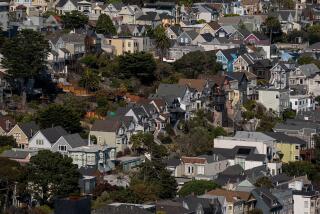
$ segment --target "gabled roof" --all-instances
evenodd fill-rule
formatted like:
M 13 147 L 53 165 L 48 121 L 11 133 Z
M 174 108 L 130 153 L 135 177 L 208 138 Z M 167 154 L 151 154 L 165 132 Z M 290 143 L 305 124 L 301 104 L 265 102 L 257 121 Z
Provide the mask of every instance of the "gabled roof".
M 63 7 L 69 0 L 59 0 L 55 6 L 58 7 Z M 79 0 L 70 0 L 70 2 L 76 7 Z
M 213 41 L 214 37 L 211 33 L 203 33 L 205 34 L 200 34 L 200 35 L 206 42 L 210 42 Z
M 256 5 L 261 1 L 259 0 L 243 0 L 241 1 L 242 5 Z
M 178 84 L 183 86 L 187 86 L 186 85 L 193 89 L 195 89 L 200 92 L 203 91 L 207 83 L 207 81 L 203 79 L 179 79 L 179 80 Z
M 96 120 L 93 125 L 91 129 L 91 131 L 111 132 L 115 132 L 120 128 L 122 124 L 121 121 L 114 119 L 108 119 L 106 120 Z
M 29 138 L 30 138 L 39 131 L 40 127 L 33 121 L 30 122 L 19 124 L 18 125 L 25 135 Z
M 172 32 L 176 34 L 176 36 L 179 36 L 180 35 L 182 31 L 180 26 L 178 25 L 173 25 L 168 28 L 172 31 Z
M 218 30 L 221 26 L 222 25 L 218 25 L 220 24 L 216 21 L 212 21 L 206 24 L 208 25 L 214 30 Z
M 194 30 L 188 30 L 190 31 L 185 31 L 185 32 L 193 41 L 198 35 L 198 33 Z
M 40 130 L 40 131 L 46 138 L 51 144 L 55 143 L 60 137 L 68 134 L 66 130 L 65 130 L 60 126 L 56 126 L 56 127 L 44 129 Z
M 84 43 L 85 39 L 85 35 L 83 34 L 73 33 L 69 33 L 71 34 L 63 34 L 61 37 L 64 42 L 77 43 Z
M 176 84 L 167 84 L 161 83 L 158 88 L 156 94 L 161 97 L 170 96 L 178 97 L 182 98 L 185 94 L 187 90 L 187 86 L 183 86 Z
M 314 64 L 312 63 L 310 64 L 308 64 L 300 65 L 299 68 L 303 74 L 307 77 L 309 77 L 315 74 L 320 72 L 319 68 Z
M 74 148 L 82 146 L 84 146 L 88 145 L 87 141 L 81 138 L 81 136 L 77 133 L 75 134 L 71 134 L 62 136 L 71 147 Z
M 138 17 L 137 20 L 144 21 L 156 21 L 157 15 L 158 15 L 157 12 L 146 12 L 146 14 L 144 14 Z
M 220 29 L 222 29 L 228 34 L 232 34 L 236 32 L 238 30 L 236 29 L 231 25 L 222 25 Z
M 246 74 L 243 72 L 233 72 L 229 74 L 231 77 L 237 80 L 239 81 L 237 82 L 241 82 L 243 79 L 247 79 Z
M 24 159 L 28 157 L 30 155 L 28 154 L 33 154 L 36 152 L 32 152 L 25 150 L 26 151 L 22 150 L 7 150 L 3 152 L 0 156 L 3 157 L 4 157 L 12 159 Z

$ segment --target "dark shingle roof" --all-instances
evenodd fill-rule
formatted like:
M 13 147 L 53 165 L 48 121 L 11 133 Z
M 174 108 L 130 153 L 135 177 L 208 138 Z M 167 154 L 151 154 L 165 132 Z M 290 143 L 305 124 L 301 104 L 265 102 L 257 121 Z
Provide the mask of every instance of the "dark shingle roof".
M 31 122 L 19 124 L 20 129 L 25 133 L 23 134 L 26 134 L 28 138 L 31 138 L 35 133 L 39 131 L 40 127 L 33 121 L 31 121 Z
M 65 130 L 60 126 L 55 126 L 57 127 L 49 128 L 41 130 L 40 131 L 46 138 L 50 143 L 55 143 L 60 137 L 68 134 L 66 130 Z
M 142 208 L 132 205 L 123 205 L 125 204 L 117 206 L 107 205 L 104 207 L 99 208 L 95 210 L 95 214 L 132 214 L 152 214 L 152 212 L 150 212 Z
M 196 31 L 192 30 L 188 31 L 185 31 L 185 32 L 193 41 L 198 35 L 198 33 Z
M 113 119 L 108 119 L 106 120 L 96 120 L 93 125 L 91 129 L 91 131 L 95 131 L 110 132 L 114 132 L 118 130 L 121 126 L 121 122 L 117 120 Z
M 8 150 L 4 151 L 1 155 L 1 157 L 3 157 L 15 159 L 25 159 L 30 153 L 31 152 L 20 150 L 15 151 L 13 150 Z
M 201 35 L 204 39 L 206 42 L 211 42 L 214 38 L 212 34 L 210 33 L 203 33 L 205 34 L 201 34 Z
M 81 147 L 79 146 L 84 146 L 88 145 L 87 141 L 81 138 L 81 136 L 77 133 L 75 134 L 71 134 L 63 136 L 63 137 L 68 143 L 72 148 Z
M 157 16 L 157 12 L 146 12 L 146 14 L 144 14 L 138 17 L 137 20 L 146 21 L 155 21 Z
M 294 144 L 305 145 L 306 143 L 305 141 L 296 137 L 286 135 L 286 134 L 279 132 L 265 132 L 265 134 L 275 139 L 279 142 L 289 143 L 290 144 Z

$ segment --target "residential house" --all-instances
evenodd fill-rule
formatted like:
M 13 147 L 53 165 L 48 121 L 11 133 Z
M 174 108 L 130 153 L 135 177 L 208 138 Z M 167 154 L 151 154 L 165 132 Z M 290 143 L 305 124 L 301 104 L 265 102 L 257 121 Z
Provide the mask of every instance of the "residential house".
M 123 156 L 116 159 L 116 162 L 118 162 L 124 172 L 129 172 L 136 169 L 141 164 L 144 162 L 144 158 L 139 156 L 134 157 L 130 156 Z
M 88 1 L 84 0 L 80 1 L 77 2 L 77 7 L 78 11 L 83 13 L 85 15 L 89 16 L 91 14 L 92 8 L 92 3 Z
M 233 62 L 233 70 L 236 71 L 245 71 L 252 72 L 252 67 L 255 63 L 256 60 L 261 60 L 262 58 L 261 56 L 255 53 L 245 53 L 240 55 L 239 55 L 237 59 Z
M 306 141 L 300 139 L 300 138 L 287 135 L 283 133 L 279 132 L 265 132 L 264 134 L 268 135 L 270 137 L 275 139 L 276 143 L 276 147 L 280 152 L 282 155 L 281 161 L 284 163 L 287 163 L 301 160 L 300 152 L 305 146 L 306 148 Z
M 310 74 L 309 79 L 308 77 L 306 81 L 307 91 L 308 93 L 314 96 L 320 96 L 320 74 L 318 73 L 315 74 L 311 75 Z
M 170 113 L 170 121 L 175 123 L 178 118 L 180 118 L 189 119 L 191 115 L 193 99 L 193 93 L 189 87 L 185 85 L 171 84 L 160 84 L 155 94 L 150 97 L 152 99 L 163 98 L 168 105 L 168 110 Z
M 161 20 L 159 14 L 156 12 L 145 12 L 147 13 L 143 14 L 136 18 L 135 24 L 143 25 L 145 26 L 149 26 L 153 29 L 157 27 L 157 26 L 161 24 Z
M 197 111 L 198 110 L 206 108 L 206 107 L 209 103 L 208 102 L 208 98 L 211 92 L 211 90 L 209 86 L 209 82 L 207 80 L 203 79 L 179 79 L 179 80 L 178 84 L 182 86 L 188 86 L 189 88 L 194 90 L 194 97 L 195 101 L 192 105 L 192 109 Z
M 218 148 L 214 148 L 212 153 L 216 156 L 222 157 L 224 159 L 228 160 L 229 165 L 231 166 L 239 164 L 244 170 L 247 170 L 255 167 L 262 166 L 267 163 L 267 158 L 265 154 L 259 154 L 256 148 L 254 147 L 238 146 L 233 147 L 235 148 L 230 149 Z
M 258 94 L 258 102 L 262 104 L 267 110 L 271 110 L 275 112 L 279 116 L 285 109 L 289 109 L 290 107 L 289 89 L 283 89 L 259 88 L 258 90 L 257 88 Z
M 17 145 L 17 147 L 23 149 L 28 148 L 29 140 L 39 131 L 40 127 L 33 121 L 25 123 L 19 123 L 14 126 L 9 132 L 8 134 L 9 136 L 13 136 L 16 141 Z
M 307 90 L 307 84 L 312 82 L 311 81 L 307 81 L 310 79 L 315 76 L 315 75 L 320 73 L 320 71 L 318 67 L 314 64 L 313 63 L 311 64 L 307 64 L 298 66 L 295 70 L 290 71 L 289 76 L 289 84 L 290 88 L 292 88 L 299 85 L 300 86 L 304 86 Z
M 56 12 L 60 15 L 62 15 L 68 12 L 74 11 L 78 9 L 77 6 L 77 1 L 73 0 L 58 0 L 55 4 L 55 8 Z
M 125 24 L 136 24 L 136 19 L 142 15 L 143 15 L 143 13 L 140 7 L 136 5 L 124 5 L 126 6 L 122 6 L 121 10 L 119 11 L 118 15 L 122 17 L 122 23 Z
M 237 48 L 233 48 L 231 49 L 219 50 L 216 52 L 217 62 L 221 63 L 223 67 L 223 69 L 227 71 L 228 72 L 233 72 L 233 65 L 234 61 L 238 58 L 239 55 L 241 50 Z
M 281 10 L 276 13 L 281 25 L 281 30 L 285 33 L 291 32 L 291 31 L 295 30 L 299 30 L 301 29 L 301 25 L 299 24 L 301 12 L 300 14 L 299 10 Z
M 289 77 L 290 71 L 294 70 L 296 67 L 294 63 L 280 61 L 276 64 L 270 69 L 270 77 L 271 75 L 269 82 L 274 88 L 279 89 L 284 89 L 289 87 Z
M 96 120 L 93 125 L 90 131 L 90 137 L 95 136 L 97 140 L 97 144 L 100 145 L 107 145 L 110 147 L 114 147 L 119 151 L 123 151 L 124 149 L 129 147 L 129 141 L 132 133 L 133 133 L 135 126 L 134 122 L 132 117 L 126 117 L 128 116 L 120 117 L 122 116 L 119 117 L 109 118 L 105 120 Z
M 78 168 L 85 167 L 92 168 L 96 168 L 101 172 L 108 172 L 114 169 L 115 164 L 114 166 L 113 160 L 115 160 L 116 154 L 116 150 L 114 147 L 95 145 L 92 145 L 88 146 L 82 146 L 70 149 L 68 153 L 68 156 L 72 158 L 73 162 L 73 164 L 77 164 Z
M 208 192 L 204 194 L 201 198 L 208 198 L 212 199 L 214 197 L 220 198 L 223 197 L 225 201 L 224 204 L 224 213 L 230 214 L 233 213 L 250 213 L 255 207 L 256 200 L 254 196 L 250 193 L 249 192 L 233 191 L 221 189 L 216 189 Z
M 167 14 L 174 17 L 178 16 L 177 11 L 178 8 L 174 2 L 166 2 L 156 1 L 158 2 L 150 3 L 152 2 L 144 3 L 144 7 L 143 5 L 142 10 L 144 12 L 156 12 L 160 14 Z
M 15 125 L 16 123 L 13 117 L 12 117 L 8 115 L 1 115 L 1 112 L 0 114 L 0 136 L 3 135 L 7 135 L 10 131 Z
M 230 36 L 236 32 L 237 30 L 236 28 L 231 25 L 221 25 L 221 27 L 216 31 L 214 35 L 216 36 L 214 37 L 230 38 Z
M 178 198 L 175 200 L 181 203 L 183 208 L 187 209 L 187 212 L 185 212 L 183 209 L 183 213 L 199 213 L 204 214 L 216 213 L 220 213 L 221 212 L 221 208 L 220 204 L 218 200 L 213 200 L 205 198 L 201 198 L 191 195 L 181 198 Z
M 307 111 L 311 111 L 315 110 L 315 98 L 312 96 L 304 94 L 290 94 L 290 99 L 291 109 L 297 112 Z
M 221 27 L 218 23 L 217 21 L 213 21 L 206 23 L 200 31 L 200 34 L 204 34 L 209 33 L 213 35 L 215 35 L 215 32 Z
M 52 145 L 51 150 L 53 152 L 58 152 L 64 155 L 67 155 L 69 150 L 73 148 L 84 146 L 87 146 L 88 144 L 88 140 L 86 140 L 82 139 L 80 135 L 77 133 L 75 134 L 70 134 L 62 136 Z
M 61 36 L 61 40 L 58 41 L 58 44 L 62 45 L 62 48 L 65 48 L 70 54 L 73 59 L 78 58 L 83 56 L 85 52 L 85 39 L 86 35 L 75 33 L 71 33 L 69 34 L 64 34 Z
M 255 207 L 261 210 L 262 210 L 263 213 L 280 213 L 281 209 L 282 211 L 282 206 L 280 202 L 278 201 L 277 197 L 274 196 L 269 189 L 265 188 L 258 188 L 252 191 L 253 198 L 254 197 L 256 200 L 256 205 Z
M 307 142 L 307 148 L 314 148 L 314 135 L 318 134 L 320 130 L 320 128 L 319 124 L 308 120 L 287 119 L 285 122 L 280 123 L 276 124 L 274 128 L 273 129 L 274 132 L 282 132 L 290 136 L 294 136 L 299 138 Z
M 135 37 L 127 36 L 125 37 L 119 37 L 105 38 L 102 42 L 102 48 L 105 52 L 110 53 L 117 56 L 122 55 L 125 53 L 133 53 L 140 52 L 142 51 L 147 52 L 150 50 L 151 46 L 150 38 L 148 37 Z
M 176 40 L 178 44 L 183 45 L 187 45 L 192 44 L 192 43 L 196 38 L 198 35 L 199 34 L 195 31 L 191 30 L 189 31 L 185 31 L 180 34 Z
M 293 199 L 294 203 L 293 208 L 294 206 L 293 212 L 295 213 L 299 213 L 310 214 L 319 212 L 320 208 L 319 199 L 320 201 L 320 196 L 319 192 L 311 189 L 307 189 L 298 191 L 300 190 L 293 191 Z
M 185 177 L 194 178 L 200 180 L 213 180 L 214 176 L 223 171 L 228 167 L 228 161 L 220 156 L 210 155 L 200 155 L 202 156 L 194 157 L 187 157 L 185 156 L 181 157 L 181 161 L 179 165 L 177 166 L 175 171 L 177 177 Z
M 119 14 L 122 9 L 123 5 L 122 2 L 116 2 L 112 3 L 106 4 L 102 7 L 102 13 L 107 15 L 111 17 L 112 19 L 116 18 L 120 16 L 120 14 Z
M 31 149 L 46 149 L 50 150 L 52 146 L 60 137 L 68 134 L 61 126 L 58 126 L 54 127 L 45 129 L 41 129 L 29 140 L 29 144 L 28 148 Z
M 256 153 L 266 155 L 268 160 L 270 161 L 274 159 L 278 159 L 276 145 L 274 139 L 259 132 L 255 132 L 237 131 L 234 137 L 227 137 L 221 136 L 214 139 L 214 149 L 218 148 L 231 149 L 235 148 L 236 146 L 245 147 L 255 147 L 256 149 Z M 251 149 L 247 151 L 251 152 Z
M 179 25 L 172 25 L 166 29 L 166 34 L 169 39 L 173 40 L 177 40 L 177 39 L 180 35 L 182 32 L 182 30 Z
M 249 88 L 249 81 L 246 73 L 244 72 L 237 72 L 233 71 L 233 72 L 229 74 L 230 77 L 236 80 L 237 80 L 238 85 L 237 89 L 239 92 L 240 103 L 244 103 L 247 99 L 249 94 L 250 95 L 253 93 L 248 94 Z M 252 92 L 252 90 L 249 91 Z
M 255 75 L 256 75 L 258 79 L 266 80 L 268 82 L 270 79 L 270 70 L 272 67 L 272 62 L 268 59 L 263 59 L 259 60 L 255 60 L 255 62 L 252 66 L 251 64 L 251 72 Z
M 218 16 L 219 15 L 217 11 L 211 7 L 205 4 L 194 4 L 193 9 L 192 7 L 192 12 L 198 21 L 199 20 L 204 20 L 206 23 L 217 20 Z
M 260 0 L 243 0 L 245 1 L 241 1 L 242 6 L 244 9 L 244 14 L 249 15 L 259 14 L 261 12 L 260 10 L 259 3 L 260 5 Z
M 133 24 L 121 24 L 123 25 L 119 25 L 117 30 L 117 34 L 121 37 L 121 36 L 125 37 L 126 36 L 143 37 L 145 33 L 146 29 L 147 28 L 143 25 Z

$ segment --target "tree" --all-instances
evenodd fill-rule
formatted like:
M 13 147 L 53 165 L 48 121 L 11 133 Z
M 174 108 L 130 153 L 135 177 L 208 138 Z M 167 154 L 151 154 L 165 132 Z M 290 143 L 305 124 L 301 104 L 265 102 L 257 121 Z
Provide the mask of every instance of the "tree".
M 307 31 L 309 34 L 309 35 L 308 39 L 310 44 L 312 44 L 320 41 L 320 25 L 318 24 L 314 25 L 313 25 L 308 28 Z
M 119 56 L 118 61 L 119 59 L 119 72 L 118 74 L 121 79 L 129 79 L 133 77 L 135 77 L 139 79 L 142 83 L 148 85 L 152 84 L 155 79 L 155 74 L 156 64 L 154 59 L 152 55 L 148 53 L 143 52 L 139 52 L 137 53 L 127 53 L 123 55 Z
M 266 28 L 266 33 L 270 35 L 271 41 L 273 41 L 272 38 L 273 35 L 277 35 L 281 33 L 281 25 L 277 17 L 272 16 L 268 16 L 264 23 L 264 24 Z
M 258 179 L 255 184 L 256 187 L 262 187 L 269 188 L 273 188 L 273 185 L 271 180 L 269 179 L 271 178 L 266 177 L 262 177 Z
M 43 128 L 49 128 L 55 126 L 61 126 L 66 129 L 66 131 L 73 133 L 79 132 L 82 131 L 79 114 L 73 109 L 67 106 L 62 105 L 58 104 L 52 104 L 47 107 L 43 109 L 38 111 L 36 115 L 36 120 L 42 129 Z
M 62 22 L 64 26 L 64 28 L 71 30 L 76 29 L 82 28 L 86 25 L 88 21 L 88 17 L 80 12 L 76 10 L 69 12 L 67 12 L 61 16 Z
M 154 30 L 155 45 L 159 53 L 159 55 L 162 62 L 163 60 L 164 55 L 165 57 L 166 52 L 170 47 L 170 41 L 165 32 L 164 26 L 160 25 Z
M 294 119 L 296 116 L 296 111 L 295 111 L 291 109 L 285 109 L 282 114 L 283 114 L 283 119 L 285 120 L 290 119 Z
M 179 190 L 178 195 L 182 197 L 183 197 L 187 196 L 191 194 L 200 195 L 204 194 L 206 191 L 210 191 L 217 188 L 218 186 L 217 184 L 211 181 L 201 180 L 192 180 L 194 181 L 190 181 L 184 184 L 183 187 Z
M 79 86 L 91 91 L 95 91 L 99 89 L 100 78 L 99 75 L 94 72 L 90 69 L 85 69 L 85 70 L 82 75 L 79 81 Z
M 177 72 L 181 73 L 187 77 L 188 78 L 196 78 L 200 74 L 215 74 L 219 71 L 223 69 L 221 64 L 216 62 L 216 58 L 215 53 L 211 51 L 205 52 L 200 51 L 196 51 L 194 52 L 188 53 L 178 60 L 174 62 L 174 67 Z
M 16 147 L 16 142 L 14 138 L 12 137 L 14 136 L 0 136 L 0 147 L 1 147 L 5 146 Z
M 149 147 L 151 147 L 151 144 L 155 143 L 154 142 L 154 136 L 150 133 L 144 133 L 140 132 L 131 136 L 130 140 L 132 144 L 132 149 L 139 152 L 137 153 L 139 153 Z M 140 149 L 140 152 L 139 151 Z
M 308 64 L 312 63 L 314 60 L 314 58 L 310 56 L 301 56 L 303 57 L 299 57 L 297 61 L 299 65 Z
M 2 65 L 8 70 L 8 77 L 9 79 L 17 81 L 17 89 L 21 92 L 26 92 L 26 86 L 28 83 L 28 81 L 33 79 L 39 74 L 46 69 L 47 61 L 47 57 L 50 49 L 49 44 L 42 35 L 41 33 L 31 30 L 22 30 L 14 37 L 10 39 L 6 40 L 3 46 L 2 53 L 3 57 L 2 61 Z
M 12 195 L 13 192 L 16 186 L 16 183 L 20 181 L 21 180 L 21 176 L 23 172 L 23 168 L 18 162 L 2 157 L 0 157 L 0 189 L 1 187 L 0 196 L 0 205 L 2 209 L 0 210 L 4 210 L 8 207 L 9 207 Z
M 316 135 L 314 135 L 315 151 L 315 162 L 319 167 L 320 165 L 320 135 L 318 134 Z
M 109 16 L 105 14 L 101 14 L 98 19 L 96 26 L 96 32 L 100 34 L 109 35 L 114 35 L 116 34 L 116 30 L 115 26 L 114 26 L 112 21 Z
M 310 180 L 314 180 L 314 179 L 317 175 L 318 171 L 318 167 L 315 165 L 309 162 L 305 161 L 297 161 L 295 162 L 289 162 L 288 164 L 284 164 L 283 167 L 283 172 L 289 175 L 290 176 L 302 176 L 307 175 Z
M 31 157 L 30 161 L 26 167 L 26 175 L 27 181 L 32 183 L 32 188 L 29 188 L 29 190 L 41 204 L 47 204 L 51 202 L 54 197 L 59 196 L 67 196 L 79 192 L 78 183 L 80 176 L 78 171 L 77 166 L 72 163 L 72 159 L 59 153 L 54 153 L 48 150 L 40 150 L 36 156 Z
M 106 116 L 108 112 L 110 107 L 108 97 L 108 92 L 105 90 L 101 90 L 96 92 L 96 98 L 97 108 L 96 110 L 98 114 L 102 116 Z

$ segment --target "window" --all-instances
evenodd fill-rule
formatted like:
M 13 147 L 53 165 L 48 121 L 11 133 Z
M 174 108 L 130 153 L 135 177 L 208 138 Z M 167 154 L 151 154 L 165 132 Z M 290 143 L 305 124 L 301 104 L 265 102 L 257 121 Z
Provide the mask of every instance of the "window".
M 295 160 L 299 160 L 299 156 L 295 156 Z
M 295 101 L 295 105 L 299 104 L 297 103 L 299 102 Z
M 296 150 L 299 150 L 299 146 L 297 144 L 295 147 Z
M 42 139 L 37 139 L 36 141 L 36 145 L 43 145 L 44 144 Z
M 128 47 L 131 47 L 131 42 L 128 42 Z
M 198 166 L 197 169 L 197 174 L 202 174 L 203 176 L 204 172 L 204 166 Z
M 63 145 L 59 145 L 58 149 L 60 150 L 58 151 L 67 151 L 67 146 Z
M 308 208 L 309 206 L 309 205 L 308 201 L 304 201 L 304 208 Z
M 194 170 L 193 166 L 187 165 L 186 168 L 186 174 L 193 174 Z
M 21 134 L 19 133 L 14 133 L 14 139 L 15 137 L 16 141 L 20 141 L 21 137 Z

